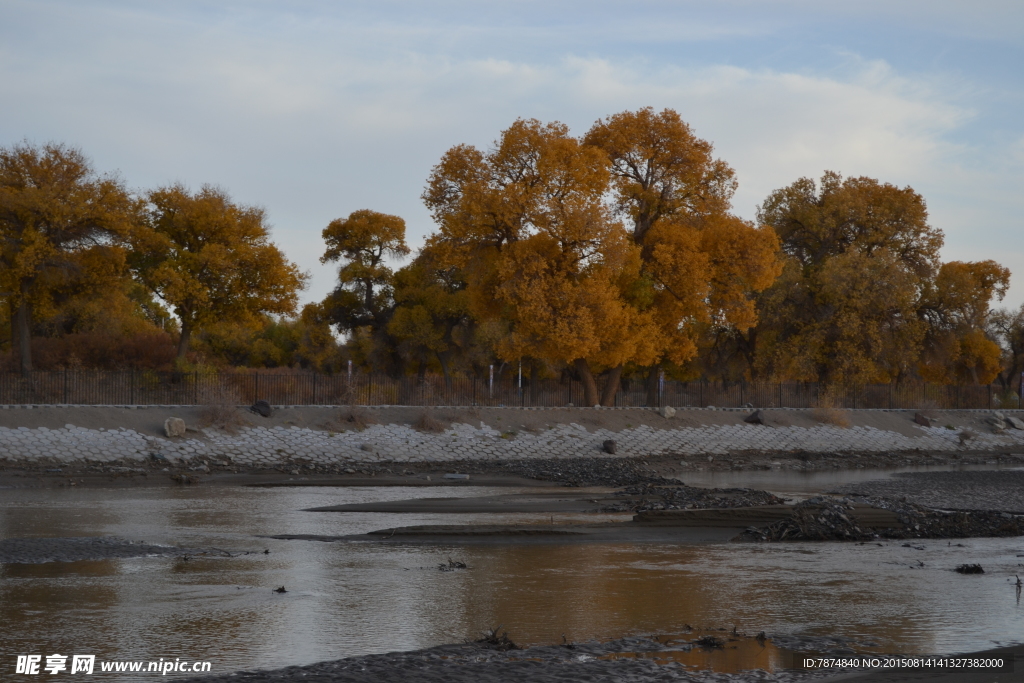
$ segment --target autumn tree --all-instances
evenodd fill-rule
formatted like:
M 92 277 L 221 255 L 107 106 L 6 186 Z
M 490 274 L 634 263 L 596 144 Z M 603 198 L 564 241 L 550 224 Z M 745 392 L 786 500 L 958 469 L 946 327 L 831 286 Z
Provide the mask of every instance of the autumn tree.
M 431 248 L 424 248 L 412 263 L 397 272 L 394 279 L 394 293 L 395 307 L 387 329 L 409 355 L 415 357 L 422 377 L 426 369 L 428 356 L 436 357 L 446 382 L 450 382 L 453 366 L 458 356 L 464 353 L 472 343 L 473 330 L 466 289 L 467 284 L 457 268 L 441 266 Z
M 736 184 L 733 171 L 725 162 L 713 156 L 713 145 L 697 137 L 674 109 L 657 113 L 651 107 L 632 112 L 621 112 L 596 123 L 584 138 L 585 144 L 599 148 L 609 157 L 615 213 L 627 222 L 633 243 L 640 249 L 642 278 L 650 282 L 652 299 L 650 307 L 660 327 L 662 345 L 657 352 L 658 363 L 648 373 L 648 403 L 654 402 L 660 361 L 683 363 L 696 356 L 698 337 L 708 328 L 746 332 L 756 321 L 754 295 L 771 284 L 780 272 L 777 241 L 771 230 L 761 230 L 729 213 Z M 623 368 L 617 365 L 610 374 L 603 403 L 610 406 Z
M 61 144 L 51 143 L 39 146 L 22 143 L 0 150 L 0 295 L 6 299 L 9 313 L 12 349 L 18 349 L 20 370 L 27 375 L 33 368 L 31 342 L 33 321 L 54 312 L 54 297 L 63 292 L 95 290 L 120 277 L 124 269 L 125 252 L 120 245 L 132 230 L 138 207 L 117 177 L 98 175 L 81 151 Z
M 921 315 L 928 324 L 923 355 L 919 367 L 920 376 L 928 381 L 940 383 L 970 382 L 976 384 L 988 384 L 996 378 L 1002 369 L 1002 348 L 987 333 L 990 315 L 990 305 L 993 300 L 1001 301 L 1009 288 L 1010 270 L 990 260 L 981 262 L 949 262 L 941 265 L 937 275 L 924 291 L 920 308 Z
M 756 366 L 773 377 L 833 383 L 885 382 L 913 374 L 927 327 L 918 315 L 921 294 L 938 271 L 942 233 L 928 224 L 925 201 L 916 191 L 863 177 L 843 179 L 838 173 L 826 172 L 818 184 L 807 177 L 772 193 L 758 209 L 758 221 L 778 234 L 785 257 L 785 269 L 779 281 L 759 297 Z
M 208 185 L 194 194 L 182 185 L 172 185 L 149 192 L 146 226 L 137 232 L 133 240 L 132 265 L 140 280 L 170 306 L 180 322 L 180 336 L 177 351 L 179 364 L 185 359 L 193 333 L 208 325 L 225 322 L 246 322 L 266 313 L 286 314 L 294 312 L 298 292 L 309 279 L 271 241 L 264 211 L 260 208 L 235 204 L 223 190 Z
M 322 312 L 338 331 L 349 335 L 350 345 L 361 363 L 398 372 L 402 362 L 398 352 L 396 340 L 389 335 L 388 324 L 394 310 L 394 278 L 393 261 L 407 255 L 410 251 L 405 241 L 406 222 L 400 217 L 365 209 L 353 212 L 348 217 L 333 220 L 322 232 L 327 248 L 320 263 L 339 263 L 338 284 L 321 304 Z
M 466 279 L 470 310 L 480 320 L 508 320 L 511 333 L 500 342 L 499 356 L 508 361 L 524 357 L 571 365 L 581 377 L 588 406 L 599 402 L 594 368 L 618 366 L 630 359 L 652 362 L 659 333 L 646 306 L 639 268 L 639 251 L 604 202 L 611 178 L 607 154 L 570 136 L 565 125 L 520 119 L 503 133 L 493 149 L 485 153 L 465 144 L 450 149 L 431 173 L 423 198 L 440 229 L 428 242 L 443 264 L 461 270 Z
M 1017 394 L 1020 396 L 1020 383 L 1021 374 L 1024 370 L 1024 305 L 1015 310 L 1000 309 L 991 313 L 988 319 L 989 336 L 998 340 L 1003 350 L 1003 364 L 998 377 L 1005 393 L 1010 391 L 1017 381 Z

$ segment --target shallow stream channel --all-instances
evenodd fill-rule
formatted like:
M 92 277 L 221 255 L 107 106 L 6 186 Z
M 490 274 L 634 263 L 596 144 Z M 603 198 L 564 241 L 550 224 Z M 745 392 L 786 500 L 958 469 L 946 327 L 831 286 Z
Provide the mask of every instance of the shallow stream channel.
M 519 645 L 608 640 L 634 635 L 701 633 L 719 629 L 752 635 L 846 638 L 854 652 L 959 654 L 1024 641 L 1024 609 L 1012 581 L 1024 574 L 1024 537 L 867 543 L 577 543 L 444 545 L 280 540 L 268 536 L 291 534 L 339 536 L 409 525 L 520 523 L 627 520 L 631 515 L 329 512 L 310 512 L 306 508 L 429 497 L 464 497 L 516 493 L 514 488 L 323 487 L 277 488 L 202 485 L 171 488 L 0 490 L 0 538 L 113 536 L 151 544 L 220 549 L 206 555 L 0 565 L 0 639 L 4 671 L 18 654 L 94 654 L 101 660 L 189 659 L 213 662 L 213 673 L 270 668 L 466 641 L 499 626 Z M 755 487 L 802 498 L 851 481 L 888 476 L 891 472 L 859 470 L 826 473 L 752 472 L 685 477 L 689 485 Z M 690 662 L 722 671 L 786 667 L 792 656 L 780 648 L 745 647 Z M 986 573 L 966 576 L 952 571 L 961 564 L 981 564 Z

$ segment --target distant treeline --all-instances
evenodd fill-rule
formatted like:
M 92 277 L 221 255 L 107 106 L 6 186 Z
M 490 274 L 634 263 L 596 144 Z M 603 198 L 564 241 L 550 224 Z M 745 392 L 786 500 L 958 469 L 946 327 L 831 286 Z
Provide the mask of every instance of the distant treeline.
M 735 172 L 674 111 L 645 109 L 612 115 L 577 138 L 562 124 L 519 119 L 486 150 L 457 144 L 433 168 L 422 196 L 438 228 L 406 266 L 395 268 L 409 253 L 401 217 L 362 209 L 325 226 L 323 263 L 338 263 L 338 285 L 324 300 L 297 310 L 297 295 L 308 279 L 270 240 L 263 210 L 235 204 L 224 190 L 207 185 L 194 192 L 180 184 L 132 194 L 118 176 L 98 174 L 79 150 L 60 144 L 0 147 L 0 348 L 8 370 L 74 368 L 182 370 L 237 367 L 275 367 L 337 372 L 348 366 L 392 376 L 486 377 L 492 371 L 580 381 L 588 404 L 612 405 L 625 379 L 644 382 L 653 397 L 659 378 L 815 382 L 830 386 L 918 381 L 942 384 L 999 384 L 1006 393 L 1015 389 L 1024 363 L 1024 312 L 991 309 L 1008 291 L 1010 272 L 994 261 L 941 263 L 942 232 L 929 224 L 924 198 L 910 188 L 828 172 L 819 180 L 804 178 L 771 193 L 758 208 L 756 224 L 731 214 Z

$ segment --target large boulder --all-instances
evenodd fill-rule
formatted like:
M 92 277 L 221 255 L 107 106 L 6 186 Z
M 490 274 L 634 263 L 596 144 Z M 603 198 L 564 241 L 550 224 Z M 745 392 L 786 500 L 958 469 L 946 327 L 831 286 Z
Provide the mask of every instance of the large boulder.
M 171 438 L 184 436 L 186 432 L 186 426 L 183 419 L 174 417 L 171 417 L 165 420 L 164 427 L 165 433 L 167 437 Z
M 675 416 L 676 412 L 675 409 L 669 406 L 662 406 L 659 410 L 659 414 L 664 418 L 669 419 Z
M 271 417 L 273 413 L 273 410 L 270 404 L 264 400 L 258 400 L 250 407 L 250 411 L 258 414 L 264 417 Z
M 614 455 L 617 449 L 617 445 L 615 440 L 605 440 L 603 443 L 603 452 Z
M 1020 430 L 1024 430 L 1024 421 L 1019 418 L 1011 416 L 1007 416 L 1005 420 L 1010 427 Z
M 1007 425 L 1003 416 L 1001 413 L 995 412 L 983 419 L 985 422 L 990 425 L 996 430 L 1001 430 L 1005 429 Z
M 754 412 L 744 418 L 744 422 L 752 424 L 761 425 L 765 424 L 764 420 L 764 416 L 761 410 L 755 410 Z
M 935 419 L 923 414 L 919 412 L 914 415 L 914 422 L 920 425 L 924 426 L 931 427 L 936 425 L 938 421 Z

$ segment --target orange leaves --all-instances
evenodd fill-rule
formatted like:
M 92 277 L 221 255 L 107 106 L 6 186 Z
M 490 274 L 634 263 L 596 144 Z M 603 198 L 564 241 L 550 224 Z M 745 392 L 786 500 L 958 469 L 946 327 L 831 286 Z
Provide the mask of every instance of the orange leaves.
M 758 222 L 775 230 L 782 242 L 783 250 L 798 259 L 804 267 L 813 268 L 831 257 L 853 250 L 870 255 L 881 248 L 897 255 L 905 268 L 924 278 L 934 273 L 938 266 L 939 250 L 943 243 L 943 233 L 928 224 L 925 200 L 910 187 L 901 188 L 866 177 L 844 178 L 836 172 L 826 172 L 817 187 L 812 179 L 802 178 L 785 188 L 772 192 L 758 210 Z
M 369 210 L 359 210 L 352 213 L 345 219 L 335 219 L 321 232 L 327 248 L 321 259 L 321 263 L 333 262 L 343 258 L 358 264 L 363 268 L 376 268 L 385 256 L 398 257 L 408 254 L 409 250 L 405 242 L 405 223 L 402 218 Z
M 33 320 L 43 313 L 51 313 L 57 299 L 70 294 L 77 287 L 99 286 L 122 273 L 125 255 L 116 245 L 130 233 L 139 208 L 117 178 L 98 176 L 80 150 L 53 143 L 37 147 L 26 143 L 0 149 L 0 289 L 12 310 L 18 308 L 16 319 L 23 372 L 31 371 L 30 330 Z
M 649 107 L 633 112 L 621 112 L 596 123 L 584 138 L 584 143 L 603 149 L 610 159 L 617 208 L 633 225 L 633 237 L 638 244 L 645 244 L 647 232 L 660 220 L 676 216 L 690 218 L 727 212 L 736 186 L 732 169 L 725 163 L 712 157 L 713 148 L 711 144 L 694 136 L 690 128 L 674 110 L 667 109 L 658 113 Z
M 1009 270 L 992 261 L 977 262 L 950 262 L 942 265 L 934 281 L 930 282 L 922 298 L 922 315 L 929 324 L 927 344 L 918 369 L 921 375 L 930 381 L 945 383 L 963 382 L 989 383 L 996 377 L 1001 369 L 1002 348 L 986 336 L 984 329 L 990 321 L 990 305 L 993 299 L 1001 300 L 1008 289 L 1010 274 Z
M 608 156 L 613 178 L 614 211 L 630 221 L 632 239 L 642 247 L 643 274 L 655 284 L 653 312 L 662 330 L 660 356 L 679 364 L 695 356 L 700 326 L 745 330 L 756 322 L 753 295 L 769 286 L 782 270 L 777 258 L 778 242 L 770 230 L 758 230 L 728 212 L 736 185 L 731 167 L 712 156 L 713 145 L 694 136 L 689 126 L 672 109 L 656 113 L 650 107 L 634 112 L 623 112 L 596 123 L 584 139 L 587 143 L 601 148 Z
M 651 315 L 637 310 L 625 301 L 616 281 L 623 273 L 622 269 L 632 268 L 631 276 L 637 276 L 638 261 L 622 253 L 636 248 L 624 243 L 612 244 L 618 252 L 610 263 L 591 263 L 584 269 L 565 267 L 571 261 L 556 240 L 545 234 L 538 234 L 514 244 L 503 253 L 498 270 L 502 283 L 497 289 L 496 297 L 506 305 L 513 327 L 513 335 L 499 348 L 503 356 L 510 358 L 525 355 L 567 364 L 580 357 L 605 366 L 613 366 L 629 361 L 653 363 L 655 344 L 658 334 Z
M 574 139 L 563 124 L 519 120 L 505 131 L 493 149 L 485 154 L 464 146 L 451 149 L 433 171 L 423 198 L 438 222 L 439 232 L 429 240 L 432 250 L 448 265 L 463 269 L 474 314 L 485 320 L 503 319 L 511 323 L 511 332 L 498 345 L 498 353 L 509 360 L 524 355 L 566 364 L 581 357 L 612 366 L 633 359 L 652 359 L 651 340 L 657 337 L 650 315 L 635 308 L 623 293 L 640 277 L 639 254 L 605 202 L 610 178 L 609 162 L 603 151 Z
M 778 234 L 791 263 L 783 277 L 761 297 L 758 363 L 779 378 L 851 383 L 890 381 L 917 374 L 929 381 L 987 383 L 999 372 L 1001 349 L 985 335 L 992 297 L 1001 298 L 1008 286 L 1010 272 L 994 262 L 939 264 L 942 233 L 928 224 L 924 199 L 911 188 L 900 188 L 869 178 L 847 178 L 829 171 L 818 184 L 806 177 L 771 194 L 759 209 L 759 219 Z
M 287 260 L 270 240 L 262 209 L 234 204 L 225 192 L 207 185 L 194 195 L 180 184 L 152 191 L 149 195 L 150 207 L 145 227 L 135 233 L 133 256 L 135 271 L 146 284 L 174 309 L 182 324 L 179 358 L 184 357 L 192 330 L 211 323 L 227 320 L 247 322 L 262 313 L 289 313 L 294 311 L 298 292 L 309 277 Z
M 697 138 L 674 110 L 655 112 L 649 108 L 600 120 L 582 140 L 571 138 L 564 124 L 518 120 L 486 154 L 468 146 L 453 147 L 433 170 L 423 197 L 440 229 L 428 242 L 442 259 L 465 272 L 473 314 L 483 319 L 509 321 L 511 332 L 499 346 L 499 354 L 508 359 L 526 355 L 566 364 L 582 359 L 610 368 L 629 362 L 647 366 L 666 358 L 681 363 L 695 356 L 700 325 L 751 327 L 756 319 L 752 298 L 778 276 L 777 240 L 770 231 L 758 230 L 727 212 L 736 181 L 728 165 L 712 157 L 712 145 Z

